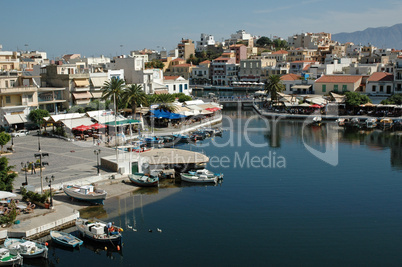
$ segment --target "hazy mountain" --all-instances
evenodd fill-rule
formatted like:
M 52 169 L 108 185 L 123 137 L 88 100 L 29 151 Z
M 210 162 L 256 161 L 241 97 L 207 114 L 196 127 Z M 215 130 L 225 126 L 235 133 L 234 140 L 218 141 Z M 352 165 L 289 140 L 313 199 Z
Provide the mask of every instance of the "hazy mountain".
M 340 43 L 351 42 L 358 44 L 367 45 L 368 43 L 372 44 L 377 47 L 382 48 L 389 48 L 402 49 L 402 23 L 389 27 L 368 28 L 362 31 L 358 31 L 350 33 L 340 33 L 332 35 L 332 40 L 339 41 Z

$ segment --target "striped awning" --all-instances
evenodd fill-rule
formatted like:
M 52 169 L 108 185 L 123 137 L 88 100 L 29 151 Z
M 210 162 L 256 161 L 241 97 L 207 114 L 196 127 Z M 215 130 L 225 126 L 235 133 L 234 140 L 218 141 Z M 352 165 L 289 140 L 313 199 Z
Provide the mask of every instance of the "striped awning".
M 22 114 L 17 114 L 13 115 L 4 115 L 4 116 L 10 126 L 12 124 L 17 124 L 24 123 L 28 121 L 26 117 L 26 115 Z
M 85 92 L 81 92 L 73 93 L 73 95 L 76 100 L 79 99 L 88 99 L 92 98 L 92 95 L 87 91 Z
M 84 78 L 78 79 L 79 78 L 75 78 L 74 81 L 76 87 L 85 87 L 89 86 L 89 82 L 88 79 Z
M 92 77 L 90 78 L 93 86 L 96 87 L 103 87 L 105 82 L 108 80 L 107 77 Z
M 93 98 L 101 98 L 103 93 L 101 92 L 91 92 Z

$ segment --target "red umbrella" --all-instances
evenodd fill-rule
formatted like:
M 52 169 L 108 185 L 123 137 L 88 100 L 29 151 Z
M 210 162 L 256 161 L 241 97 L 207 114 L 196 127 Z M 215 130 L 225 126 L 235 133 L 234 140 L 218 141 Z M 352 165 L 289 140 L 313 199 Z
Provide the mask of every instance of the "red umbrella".
M 213 112 L 218 111 L 216 110 L 220 110 L 220 108 L 218 107 L 214 107 L 212 108 L 206 108 L 206 110 Z
M 89 126 L 95 129 L 102 129 L 107 128 L 107 126 L 103 124 L 96 123 Z
M 74 128 L 73 129 L 73 130 L 82 131 L 86 131 L 91 129 L 92 128 L 91 126 L 81 125 L 79 126 L 78 126 Z
M 310 105 L 310 108 L 322 108 L 322 106 L 317 104 L 312 104 L 314 105 Z

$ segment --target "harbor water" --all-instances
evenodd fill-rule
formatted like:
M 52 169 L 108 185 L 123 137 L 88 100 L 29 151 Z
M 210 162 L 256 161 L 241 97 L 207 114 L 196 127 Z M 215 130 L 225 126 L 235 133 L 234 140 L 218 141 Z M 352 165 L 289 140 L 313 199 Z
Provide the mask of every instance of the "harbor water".
M 255 115 L 253 111 L 224 110 L 223 127 L 227 129 L 221 137 L 213 137 L 193 145 L 184 145 L 180 148 L 203 152 L 212 159 L 206 168 L 212 171 L 225 174 L 223 182 L 217 185 L 194 185 L 165 180 L 159 188 L 143 189 L 119 197 L 106 200 L 104 206 L 95 206 L 83 211 L 81 215 L 87 217 L 95 216 L 105 221 L 112 221 L 123 228 L 123 245 L 120 251 L 111 247 L 106 248 L 85 242 L 81 250 L 68 250 L 51 245 L 49 249 L 49 260 L 41 263 L 24 261 L 29 266 L 242 266 L 372 266 L 399 265 L 402 259 L 401 248 L 402 236 L 402 134 L 396 132 L 344 130 L 333 123 L 325 123 L 320 126 L 313 126 L 303 122 L 285 120 L 267 121 Z

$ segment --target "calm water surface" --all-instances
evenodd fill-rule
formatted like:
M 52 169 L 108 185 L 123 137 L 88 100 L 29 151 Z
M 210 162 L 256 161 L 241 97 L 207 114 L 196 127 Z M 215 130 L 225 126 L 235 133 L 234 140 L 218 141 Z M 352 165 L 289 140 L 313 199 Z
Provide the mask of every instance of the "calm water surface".
M 250 121 L 249 127 L 261 129 L 248 132 L 246 136 L 242 129 L 254 113 L 250 111 L 226 111 L 225 115 L 230 117 L 223 122 L 224 127 L 234 126 L 232 130 L 225 132 L 222 138 L 209 139 L 194 146 L 187 145 L 183 148 L 204 152 L 215 160 L 225 157 L 224 168 L 211 163 L 208 168 L 216 172 L 223 172 L 225 176 L 222 184 L 215 186 L 191 186 L 169 183 L 159 189 L 145 190 L 107 200 L 103 207 L 95 207 L 82 216 L 95 216 L 119 224 L 125 229 L 123 251 L 117 252 L 110 248 L 106 251 L 89 243 L 79 250 L 69 251 L 51 245 L 48 266 L 255 266 L 371 266 L 400 265 L 402 241 L 402 135 L 390 132 L 351 132 L 326 124 L 320 127 L 303 126 L 302 121 L 281 121 L 276 124 L 271 121 L 267 124 L 260 117 Z M 338 147 L 339 163 L 334 167 L 308 152 L 306 145 L 319 152 L 332 151 Z M 255 164 L 248 166 L 246 156 L 257 159 L 265 158 L 265 166 L 271 160 L 271 166 L 259 167 Z M 257 148 L 250 143 L 268 145 Z M 137 233 L 130 229 L 128 225 L 137 228 Z M 231 145 L 221 145 L 232 140 Z

